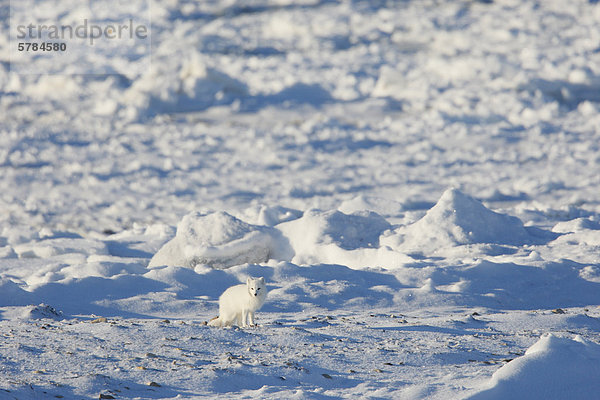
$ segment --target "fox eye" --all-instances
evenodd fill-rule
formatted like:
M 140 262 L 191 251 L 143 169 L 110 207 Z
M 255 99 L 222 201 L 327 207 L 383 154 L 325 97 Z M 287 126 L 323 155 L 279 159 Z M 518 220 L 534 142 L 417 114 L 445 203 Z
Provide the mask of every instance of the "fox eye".
M 262 288 L 257 288 L 257 292 L 258 291 Z

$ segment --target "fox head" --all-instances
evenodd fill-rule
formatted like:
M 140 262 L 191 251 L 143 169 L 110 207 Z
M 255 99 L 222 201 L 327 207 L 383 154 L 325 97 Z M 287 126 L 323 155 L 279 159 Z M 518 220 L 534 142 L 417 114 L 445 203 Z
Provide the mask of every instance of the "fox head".
M 257 278 L 247 277 L 247 287 L 249 295 L 252 297 L 264 296 L 266 293 L 266 287 L 264 277 Z

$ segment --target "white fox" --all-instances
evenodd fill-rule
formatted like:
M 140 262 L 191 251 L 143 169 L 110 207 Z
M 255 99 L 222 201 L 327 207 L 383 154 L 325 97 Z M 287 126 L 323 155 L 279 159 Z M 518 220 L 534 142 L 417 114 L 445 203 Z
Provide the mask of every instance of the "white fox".
M 254 312 L 262 307 L 266 299 L 267 291 L 264 278 L 253 278 L 249 277 L 246 283 L 233 286 L 227 289 L 219 298 L 219 316 L 214 318 L 208 322 L 209 326 L 223 327 L 230 326 L 234 324 L 241 327 L 254 326 Z

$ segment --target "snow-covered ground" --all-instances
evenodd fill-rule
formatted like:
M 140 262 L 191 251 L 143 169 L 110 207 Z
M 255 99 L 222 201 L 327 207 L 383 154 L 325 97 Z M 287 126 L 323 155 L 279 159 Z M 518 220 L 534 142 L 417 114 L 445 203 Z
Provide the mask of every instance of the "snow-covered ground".
M 138 62 L 153 68 L 130 68 L 118 57 L 101 59 L 116 75 L 27 75 L 10 72 L 9 0 L 0 2 L 0 399 L 78 398 L 221 398 L 592 399 L 600 392 L 600 5 L 593 0 L 489 1 L 150 0 L 153 50 Z M 204 324 L 218 313 L 218 297 L 227 287 L 245 281 L 247 276 L 265 276 L 270 292 L 253 328 L 211 328 Z M 42 9 L 47 18 L 66 23 L 85 13 L 79 0 L 66 0 Z M 81 59 L 65 57 L 54 59 L 66 71 Z M 13 59 L 13 71 L 26 66 Z

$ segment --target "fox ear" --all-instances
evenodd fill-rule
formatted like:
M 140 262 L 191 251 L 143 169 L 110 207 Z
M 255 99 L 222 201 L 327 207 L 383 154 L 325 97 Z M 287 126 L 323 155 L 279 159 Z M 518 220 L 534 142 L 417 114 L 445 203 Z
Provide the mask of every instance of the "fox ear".
M 246 284 L 247 282 L 248 286 L 251 282 L 251 278 L 249 277 L 248 276 Z
M 265 282 L 265 281 L 264 277 L 261 277 L 260 280 L 260 282 L 264 284 Z

